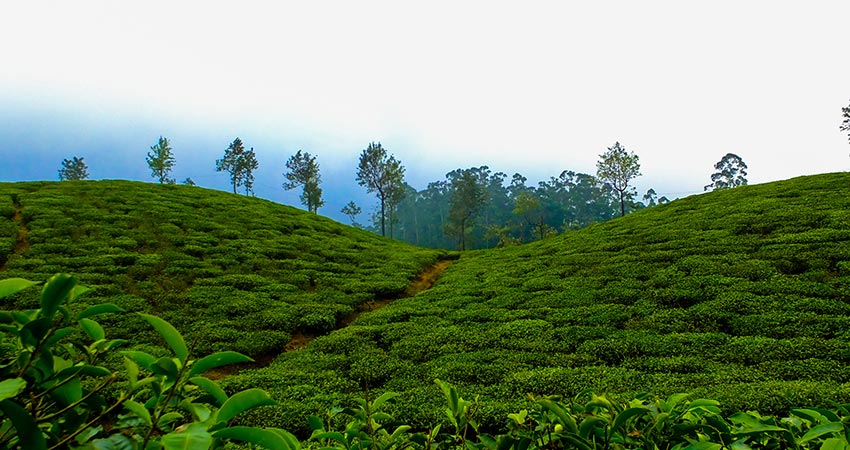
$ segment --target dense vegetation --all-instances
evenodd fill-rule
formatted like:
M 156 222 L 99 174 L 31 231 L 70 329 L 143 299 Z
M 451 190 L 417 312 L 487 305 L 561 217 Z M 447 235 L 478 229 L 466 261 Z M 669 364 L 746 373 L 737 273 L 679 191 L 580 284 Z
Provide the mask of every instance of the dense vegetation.
M 823 405 L 850 400 L 850 194 L 850 175 L 830 174 L 727 190 L 683 199 L 527 245 L 466 254 L 450 268 L 434 288 L 362 317 L 351 326 L 314 341 L 308 350 L 285 355 L 266 369 L 244 372 L 229 381 L 234 387 L 261 386 L 286 399 L 277 418 L 291 430 L 300 425 L 287 419 L 295 411 L 320 409 L 341 401 L 343 393 L 358 394 L 366 387 L 375 393 L 387 390 L 401 393 L 398 415 L 417 424 L 435 423 L 440 399 L 432 378 L 441 378 L 489 400 L 480 420 L 486 425 L 501 424 L 506 414 L 519 408 L 526 393 L 574 395 L 586 387 L 624 398 L 645 390 L 663 396 L 681 392 L 718 399 L 726 411 L 757 409 L 765 413 L 778 413 L 800 405 Z
M 465 253 L 432 289 L 359 317 L 349 326 L 330 332 L 351 319 L 357 304 L 400 294 L 415 275 L 441 257 L 438 252 L 410 247 L 269 202 L 184 186 L 156 186 L 122 181 L 0 184 L 3 275 L 42 279 L 57 272 L 74 272 L 93 289 L 81 307 L 108 300 L 129 310 L 159 313 L 188 335 L 199 351 L 233 349 L 255 356 L 278 353 L 297 329 L 323 334 L 303 350 L 285 353 L 265 368 L 247 369 L 220 382 L 230 392 L 260 386 L 280 403 L 248 417 L 248 422 L 309 434 L 306 414 L 322 415 L 333 406 L 350 405 L 355 397 L 377 398 L 388 390 L 401 394 L 385 408 L 397 418 L 423 428 L 442 422 L 442 397 L 434 379 L 441 378 L 465 392 L 482 394 L 477 418 L 484 431 L 503 425 L 508 414 L 528 408 L 524 395 L 560 394 L 571 398 L 587 387 L 625 401 L 646 390 L 665 398 L 680 391 L 718 400 L 726 412 L 755 409 L 765 414 L 788 413 L 790 408 L 850 402 L 850 175 L 830 174 L 743 187 L 686 198 L 525 245 Z M 104 320 L 112 336 L 151 334 L 143 321 Z M 15 306 L 27 307 L 27 298 L 20 297 Z M 27 230 L 25 246 L 19 235 Z
M 59 272 L 75 273 L 92 291 L 83 301 L 92 304 L 109 302 L 128 310 L 158 314 L 182 330 L 200 353 L 229 349 L 257 357 L 280 354 L 295 334 L 325 333 L 341 325 L 342 321 L 366 302 L 402 294 L 419 272 L 436 261 L 441 254 L 385 239 L 297 209 L 254 198 L 246 198 L 190 186 L 149 184 L 119 181 L 0 183 L 0 268 L 3 276 L 41 280 Z M 149 328 L 138 319 L 121 322 L 106 320 L 117 338 L 150 334 Z M 15 306 L 30 307 L 21 299 Z M 18 238 L 22 230 L 26 232 L 25 239 Z

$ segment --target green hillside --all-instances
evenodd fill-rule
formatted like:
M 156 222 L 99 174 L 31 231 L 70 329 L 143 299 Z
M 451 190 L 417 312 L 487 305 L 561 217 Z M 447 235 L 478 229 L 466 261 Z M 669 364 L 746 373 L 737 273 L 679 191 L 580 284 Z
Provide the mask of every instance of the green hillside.
M 694 196 L 532 244 L 496 250 L 467 253 L 447 271 L 435 287 L 412 298 L 402 299 L 312 343 L 309 349 L 285 355 L 267 369 L 245 372 L 229 381 L 239 387 L 260 385 L 285 399 L 276 420 L 292 429 L 305 426 L 288 418 L 303 408 L 318 410 L 339 400 L 339 393 L 362 395 L 367 386 L 374 396 L 383 389 L 402 393 L 396 416 L 420 424 L 439 423 L 442 398 L 432 381 L 435 377 L 456 384 L 467 397 L 482 394 L 484 422 L 502 425 L 507 413 L 522 409 L 526 394 L 559 394 L 571 396 L 586 388 L 623 397 L 645 390 L 660 395 L 687 392 L 720 400 L 727 411 L 756 409 L 768 413 L 802 405 L 825 405 L 832 401 L 850 402 L 850 174 L 827 174 Z
M 294 208 L 259 199 L 182 185 L 163 185 L 113 180 L 68 182 L 0 183 L 0 277 L 21 277 L 40 281 L 59 271 L 75 274 L 94 291 L 84 299 L 88 304 L 111 302 L 133 312 L 152 312 L 168 320 L 184 332 L 200 354 L 223 349 L 237 350 L 255 357 L 272 357 L 282 352 L 295 334 L 322 334 L 340 326 L 364 303 L 404 293 L 412 279 L 441 257 L 441 253 L 391 241 Z M 154 339 L 140 319 L 111 323 L 115 335 Z M 27 307 L 31 297 L 20 297 L 18 307 Z
M 527 393 L 573 395 L 586 388 L 627 399 L 641 390 L 663 395 L 680 392 L 718 399 L 727 411 L 757 409 L 765 413 L 850 400 L 850 174 L 826 174 L 693 196 L 531 244 L 463 254 L 431 289 L 403 299 L 411 280 L 448 254 L 394 242 L 305 212 L 266 201 L 187 186 L 165 186 L 119 181 L 0 184 L 0 276 L 42 280 L 57 272 L 72 272 L 95 290 L 84 302 L 113 302 L 129 310 L 154 312 L 175 324 L 200 353 L 229 348 L 261 358 L 266 367 L 245 368 L 221 381 L 230 390 L 258 387 L 268 390 L 280 403 L 250 416 L 255 422 L 305 433 L 307 414 L 320 414 L 355 397 L 393 391 L 401 393 L 391 412 L 400 420 L 423 426 L 441 422 L 443 402 L 435 377 L 456 385 L 467 399 L 481 394 L 480 420 L 486 425 L 503 425 L 507 413 L 524 408 Z M 138 318 L 109 322 L 111 334 L 134 336 L 141 342 L 156 339 Z M 307 348 L 283 351 L 304 336 L 319 335 Z M 357 315 L 358 310 L 396 298 L 382 309 Z M 14 307 L 32 306 L 33 297 L 19 296 Z

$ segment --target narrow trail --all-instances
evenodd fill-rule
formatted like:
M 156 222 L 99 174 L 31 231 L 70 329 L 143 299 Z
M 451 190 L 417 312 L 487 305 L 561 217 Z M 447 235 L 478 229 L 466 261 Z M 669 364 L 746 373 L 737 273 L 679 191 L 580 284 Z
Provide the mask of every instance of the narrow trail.
M 456 260 L 450 259 L 438 261 L 423 271 L 413 280 L 405 291 L 390 297 L 382 298 L 377 298 L 359 305 L 357 309 L 339 321 L 334 331 L 350 326 L 364 313 L 375 311 L 386 306 L 396 300 L 404 298 L 412 297 L 423 291 L 430 289 L 440 277 Z M 269 365 L 280 353 L 264 355 L 256 358 L 254 362 L 221 367 L 207 373 L 206 376 L 212 379 L 220 379 L 248 368 L 261 368 Z M 307 347 L 313 339 L 325 334 L 317 334 L 307 333 L 301 330 L 295 330 L 290 341 L 284 348 L 282 353 L 296 351 Z
M 0 265 L 0 271 L 6 271 L 8 263 L 12 256 L 21 254 L 28 250 L 30 246 L 28 239 L 28 230 L 24 222 L 22 212 L 22 206 L 15 195 L 13 198 L 13 204 L 15 212 L 12 220 L 18 225 L 18 233 L 16 245 L 13 251 Z

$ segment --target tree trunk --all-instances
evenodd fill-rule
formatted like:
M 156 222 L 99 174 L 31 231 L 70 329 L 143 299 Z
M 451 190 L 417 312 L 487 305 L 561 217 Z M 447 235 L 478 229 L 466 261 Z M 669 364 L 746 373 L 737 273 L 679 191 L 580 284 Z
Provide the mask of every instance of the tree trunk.
M 385 200 L 382 196 L 381 199 L 381 228 L 382 236 L 386 236 L 385 229 Z
M 621 211 L 621 217 L 623 217 L 625 213 L 624 195 L 624 191 L 619 191 Z

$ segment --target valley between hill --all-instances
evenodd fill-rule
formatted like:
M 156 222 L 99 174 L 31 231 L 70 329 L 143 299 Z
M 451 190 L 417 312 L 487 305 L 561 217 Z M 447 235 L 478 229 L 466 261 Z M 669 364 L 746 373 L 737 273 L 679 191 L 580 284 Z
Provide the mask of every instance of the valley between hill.
M 305 417 L 351 401 L 355 397 L 393 391 L 402 394 L 390 411 L 402 421 L 422 426 L 439 422 L 443 399 L 433 379 L 448 380 L 469 398 L 480 393 L 483 404 L 479 420 L 485 427 L 502 425 L 507 413 L 523 409 L 526 395 L 556 394 L 570 397 L 587 388 L 623 399 L 647 390 L 663 397 L 678 391 L 719 400 L 726 411 L 757 409 L 765 414 L 850 400 L 850 175 L 841 173 L 812 176 L 689 197 L 526 245 L 465 253 L 431 288 L 404 298 L 404 293 L 422 270 L 452 256 L 450 252 L 415 248 L 272 202 L 185 186 L 164 186 L 118 181 L 0 184 L 0 257 L 6 266 L 2 276 L 44 279 L 56 272 L 75 273 L 94 290 L 78 307 L 109 301 L 130 310 L 159 313 L 185 333 L 199 354 L 228 348 L 254 356 L 279 355 L 265 367 L 247 369 L 221 380 L 227 390 L 262 387 L 280 402 L 248 417 L 247 421 L 306 433 Z M 111 335 L 154 340 L 147 327 L 131 317 L 103 322 Z M 26 225 L 29 247 L 17 251 L 21 224 Z M 317 337 L 306 346 L 290 344 L 299 334 Z M 13 307 L 32 307 L 33 298 L 16 296 Z M 383 307 L 386 298 L 399 298 Z

